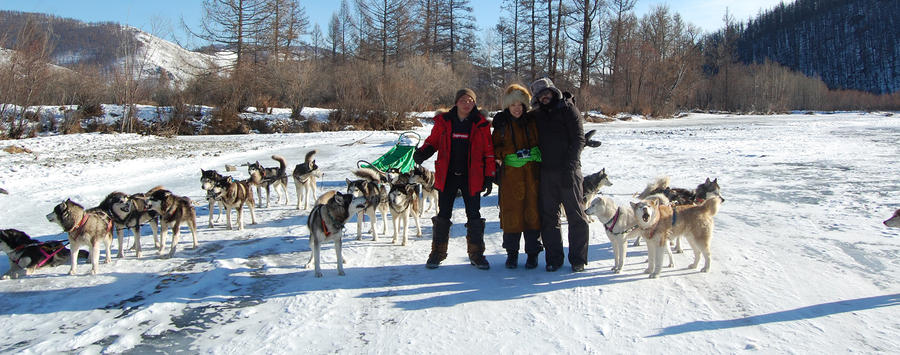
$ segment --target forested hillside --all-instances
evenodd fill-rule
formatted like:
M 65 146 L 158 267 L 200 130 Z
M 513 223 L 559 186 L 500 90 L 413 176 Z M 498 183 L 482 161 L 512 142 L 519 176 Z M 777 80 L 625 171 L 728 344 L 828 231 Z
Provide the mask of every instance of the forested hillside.
M 789 4 L 783 3 L 748 22 L 741 33 L 737 48 L 738 56 L 746 63 L 761 63 L 769 59 L 810 76 L 818 76 L 832 89 L 853 89 L 880 94 L 897 92 L 900 87 L 900 1 L 894 0 L 799 0 Z

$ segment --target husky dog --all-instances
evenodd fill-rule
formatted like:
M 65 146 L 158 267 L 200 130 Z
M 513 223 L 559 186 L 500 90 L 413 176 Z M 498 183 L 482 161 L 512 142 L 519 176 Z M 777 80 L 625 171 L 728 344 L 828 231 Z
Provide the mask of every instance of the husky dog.
M 286 190 L 287 182 L 286 168 L 287 164 L 284 158 L 279 155 L 272 155 L 271 158 L 279 162 L 279 168 L 264 168 L 258 161 L 254 163 L 247 163 L 248 167 L 248 172 L 251 177 L 251 182 L 256 186 L 257 194 L 260 198 L 258 207 L 262 207 L 261 194 L 261 187 L 265 187 L 267 195 L 265 208 L 268 208 L 270 199 L 270 189 L 273 185 L 278 197 L 275 203 L 279 203 L 283 194 L 285 200 L 284 204 L 288 205 L 288 199 Z
M 418 198 L 421 187 L 417 184 L 396 184 L 392 186 L 388 196 L 389 205 L 391 213 L 393 225 L 394 235 L 392 243 L 396 243 L 399 235 L 400 228 L 400 223 L 403 222 L 402 232 L 403 236 L 401 245 L 406 246 L 408 239 L 408 225 L 410 214 L 411 214 L 416 226 L 416 236 L 417 238 L 422 236 L 419 220 L 419 203 Z
M 662 251 L 667 249 L 665 240 L 684 235 L 690 244 L 694 252 L 694 262 L 688 267 L 691 269 L 696 268 L 700 260 L 701 252 L 705 260 L 705 264 L 701 271 L 709 272 L 711 260 L 710 253 L 710 246 L 714 225 L 714 217 L 718 210 L 722 200 L 718 198 L 711 198 L 698 205 L 680 205 L 672 206 L 661 204 L 656 200 L 646 200 L 631 204 L 639 226 L 643 231 L 648 243 L 649 265 L 645 272 L 649 273 L 651 278 L 657 278 L 660 272 L 662 259 Z
M 0 249 L 8 255 L 10 267 L 9 271 L 0 278 L 5 279 L 15 279 L 32 274 L 39 268 L 46 266 L 54 267 L 65 263 L 70 258 L 70 252 L 62 241 L 52 241 L 42 242 L 33 239 L 23 232 L 15 229 L 0 230 Z M 80 250 L 79 257 L 87 259 L 88 253 Z
M 249 207 L 251 218 L 251 224 L 256 224 L 255 217 L 255 207 L 253 191 L 248 180 L 236 181 L 230 176 L 222 180 L 217 181 L 215 185 L 211 191 L 217 200 L 221 201 L 225 209 L 227 226 L 229 230 L 233 229 L 231 221 L 231 209 L 234 208 L 237 213 L 237 220 L 238 230 L 243 230 L 243 207 L 245 203 Z
M 213 217 L 217 201 L 212 190 L 218 181 L 224 180 L 226 177 L 213 170 L 203 170 L 201 167 L 201 176 L 200 180 L 202 189 L 207 192 L 206 196 L 208 203 L 208 207 L 209 227 L 213 228 Z M 222 209 L 219 209 L 219 218 L 216 218 L 216 222 L 221 217 Z
M 295 167 L 292 174 L 297 194 L 297 210 L 305 210 L 309 208 L 310 202 L 317 197 L 317 179 L 321 177 L 322 173 L 313 158 L 317 151 L 312 149 L 306 154 L 304 163 L 298 164 Z M 313 200 L 312 204 L 316 203 Z M 301 203 L 303 206 L 301 209 Z
M 68 235 L 71 252 L 77 251 L 82 245 L 91 247 L 90 253 L 92 265 L 91 274 L 97 274 L 99 270 L 99 251 L 101 242 L 105 243 L 106 263 L 111 263 L 111 251 L 113 222 L 107 214 L 97 209 L 86 210 L 80 205 L 68 199 L 55 206 L 53 211 L 46 216 L 47 220 L 61 226 Z M 77 267 L 77 258 L 70 254 L 71 266 L 69 275 L 75 275 Z
M 387 230 L 388 196 L 387 188 L 381 182 L 380 175 L 377 171 L 367 168 L 362 168 L 354 171 L 353 174 L 362 179 L 352 181 L 346 178 L 347 186 L 347 193 L 357 197 L 364 197 L 366 200 L 366 205 L 364 209 L 358 211 L 357 222 L 358 229 L 357 240 L 361 240 L 362 236 L 362 224 L 364 223 L 363 214 L 369 215 L 371 226 L 371 232 L 373 236 L 373 240 L 377 240 L 376 223 L 376 210 L 381 212 L 383 227 L 381 234 L 386 234 Z
M 385 173 L 387 182 L 392 185 L 402 185 L 409 184 L 412 176 L 412 172 L 411 171 L 407 173 L 402 173 L 399 169 L 395 168 L 391 168 Z
M 891 217 L 883 222 L 885 225 L 889 227 L 900 228 L 900 209 L 897 209 Z
M 159 248 L 158 233 L 158 216 L 154 211 L 147 210 L 146 203 L 146 198 L 152 193 L 157 190 L 164 189 L 160 186 L 152 188 L 148 193 L 141 193 L 133 194 L 129 196 L 121 192 L 112 192 L 103 200 L 97 208 L 106 213 L 112 220 L 114 224 L 113 235 L 118 240 L 119 248 L 117 258 L 124 258 L 124 251 L 123 242 L 125 229 L 131 229 L 135 237 L 134 250 L 135 248 L 137 258 L 141 258 L 142 254 L 140 238 L 141 237 L 140 228 L 142 224 L 149 223 L 153 233 L 155 245 Z
M 413 170 L 410 171 L 411 175 L 410 182 L 421 185 L 422 197 L 419 202 L 420 203 L 419 210 L 420 213 L 426 212 L 425 206 L 425 202 L 429 200 L 430 204 L 428 210 L 432 210 L 437 213 L 438 190 L 434 187 L 435 179 L 434 173 L 421 165 L 416 165 Z
M 0 189 L 0 194 L 8 194 L 8 193 L 5 189 L 1 188 Z
M 337 259 L 338 275 L 345 275 L 343 268 L 344 261 L 341 250 L 343 229 L 348 218 L 366 207 L 366 201 L 364 197 L 354 197 L 350 194 L 344 194 L 331 190 L 320 196 L 308 217 L 307 226 L 310 233 L 309 243 L 311 251 L 310 258 L 304 266 L 305 269 L 315 260 L 315 277 L 322 277 L 320 265 L 320 252 L 322 244 L 329 241 L 334 242 Z
M 148 198 L 147 203 L 148 209 L 152 210 L 159 214 L 161 221 L 160 246 L 159 251 L 160 255 L 164 255 L 165 246 L 167 235 L 167 229 L 171 227 L 173 235 L 171 248 L 167 257 L 172 257 L 176 251 L 180 236 L 180 227 L 182 223 L 186 223 L 190 229 L 193 237 L 193 248 L 197 248 L 198 244 L 196 218 L 196 212 L 189 198 L 180 196 L 173 195 L 170 191 L 163 189 L 154 191 Z
M 604 229 L 612 245 L 614 254 L 614 267 L 610 270 L 615 273 L 619 273 L 624 265 L 624 261 L 627 255 L 627 238 L 636 235 L 640 235 L 642 231 L 638 227 L 638 222 L 633 210 L 626 207 L 619 206 L 609 197 L 601 196 L 600 198 L 593 200 L 591 204 L 585 211 L 587 215 L 597 217 L 600 221 L 604 221 Z M 648 200 L 656 200 L 661 204 L 668 204 L 668 200 L 662 194 L 656 194 L 648 197 Z M 667 254 L 669 257 L 669 267 L 674 267 L 674 262 L 673 257 L 670 250 L 666 249 Z
M 583 203 L 586 205 L 590 203 L 599 192 L 600 189 L 605 186 L 611 186 L 613 185 L 605 171 L 605 167 L 598 172 L 585 176 L 582 183 L 583 191 Z
M 711 180 L 708 177 L 705 182 L 698 185 L 696 189 L 692 190 L 669 187 L 669 176 L 658 177 L 657 180 L 648 184 L 644 191 L 637 195 L 637 199 L 643 199 L 653 194 L 660 193 L 664 194 L 674 205 L 685 205 L 701 203 L 712 195 L 718 196 L 721 202 L 725 202 L 721 195 L 717 179 Z

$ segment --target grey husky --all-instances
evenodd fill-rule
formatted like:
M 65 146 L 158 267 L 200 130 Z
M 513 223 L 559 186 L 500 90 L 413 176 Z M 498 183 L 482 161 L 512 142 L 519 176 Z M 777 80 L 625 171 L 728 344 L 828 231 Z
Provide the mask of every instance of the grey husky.
M 891 217 L 883 222 L 886 226 L 896 228 L 900 228 L 900 209 L 897 209 Z
M 364 222 L 363 214 L 367 214 L 370 219 L 373 240 L 377 240 L 376 221 L 376 211 L 381 212 L 383 227 L 382 234 L 387 234 L 388 195 L 389 191 L 381 181 L 381 174 L 373 169 L 365 168 L 354 170 L 353 174 L 362 179 L 352 181 L 346 178 L 347 186 L 347 193 L 357 197 L 364 197 L 366 201 L 365 209 L 358 211 L 357 222 L 357 240 L 361 240 L 362 236 L 362 226 Z
M 388 199 L 391 212 L 394 233 L 392 243 L 396 243 L 402 227 L 402 241 L 401 245 L 407 245 L 408 237 L 408 227 L 410 214 L 414 220 L 416 227 L 416 237 L 422 237 L 419 219 L 419 195 L 420 185 L 416 184 L 393 184 Z M 402 222 L 403 226 L 399 226 Z
M 71 264 L 70 275 L 75 275 L 77 268 L 77 252 L 81 246 L 89 246 L 92 266 L 91 274 L 97 274 L 99 270 L 100 243 L 105 243 L 106 263 L 111 263 L 111 251 L 113 222 L 107 214 L 97 209 L 86 210 L 79 204 L 68 199 L 55 206 L 53 211 L 46 216 L 47 220 L 61 226 L 68 235 L 71 252 L 70 256 Z
M 279 203 L 283 195 L 285 201 L 284 204 L 288 205 L 288 199 L 286 187 L 287 185 L 287 179 L 286 170 L 287 164 L 284 158 L 278 155 L 272 155 L 271 158 L 279 162 L 279 167 L 275 168 L 264 168 L 258 161 L 254 163 L 247 163 L 248 167 L 248 172 L 251 177 L 250 181 L 256 186 L 259 199 L 259 203 L 258 207 L 262 207 L 261 188 L 265 186 L 266 192 L 266 208 L 269 208 L 270 196 L 270 191 L 273 186 L 278 196 L 276 203 Z
M 238 230 L 243 230 L 244 226 L 243 219 L 243 207 L 246 203 L 250 211 L 251 219 L 251 224 L 256 224 L 255 217 L 255 209 L 254 196 L 249 181 L 245 180 L 241 181 L 236 181 L 230 176 L 216 182 L 212 190 L 213 196 L 223 204 L 226 215 L 227 229 L 233 230 L 231 219 L 231 208 L 235 209 L 237 213 L 237 222 Z
M 112 192 L 101 202 L 98 208 L 110 216 L 114 224 L 113 235 L 118 240 L 119 250 L 117 255 L 118 259 L 124 257 L 124 251 L 123 242 L 125 229 L 131 229 L 135 238 L 134 247 L 137 259 L 142 257 L 142 252 L 140 239 L 141 235 L 140 230 L 142 224 L 149 223 L 152 231 L 156 247 L 159 248 L 158 232 L 159 228 L 158 223 L 159 218 L 157 213 L 147 209 L 146 202 L 147 197 L 157 190 L 163 189 L 160 185 L 151 189 L 146 193 L 139 193 L 128 195 L 121 192 Z
M 589 205 L 599 192 L 600 189 L 605 186 L 613 186 L 604 168 L 598 172 L 585 176 L 582 183 L 583 191 L 583 202 L 585 205 Z
M 315 277 L 322 277 L 320 262 L 320 252 L 322 244 L 326 242 L 334 242 L 337 259 L 337 268 L 339 276 L 345 275 L 343 268 L 344 260 L 342 254 L 341 247 L 344 225 L 351 215 L 356 214 L 366 206 L 366 201 L 364 197 L 354 197 L 350 194 L 344 194 L 331 190 L 320 196 L 308 217 L 307 226 L 310 233 L 309 242 L 311 251 L 310 258 L 304 266 L 306 269 L 314 260 L 315 264 Z
M 304 210 L 315 204 L 314 200 L 317 195 L 317 179 L 322 177 L 322 173 L 315 161 L 314 157 L 317 152 L 316 150 L 312 150 L 306 153 L 304 163 L 296 165 L 292 173 L 297 195 L 297 210 Z
M 167 233 L 167 229 L 171 227 L 173 235 L 171 248 L 167 257 L 172 257 L 176 251 L 180 236 L 180 227 L 182 223 L 186 223 L 190 229 L 193 237 L 193 247 L 197 248 L 198 244 L 196 218 L 196 213 L 191 201 L 189 198 L 172 194 L 169 190 L 161 189 L 155 191 L 148 197 L 147 204 L 148 209 L 152 210 L 160 215 L 161 225 L 160 246 L 159 251 L 160 255 L 164 255 Z
M 696 189 L 692 190 L 681 188 L 675 188 L 669 187 L 669 176 L 657 177 L 655 181 L 648 184 L 644 191 L 643 191 L 636 196 L 640 200 L 644 199 L 648 196 L 655 194 L 662 194 L 669 199 L 671 205 L 684 205 L 699 204 L 713 196 L 717 196 L 720 202 L 724 202 L 717 179 L 711 180 L 708 178 L 702 183 L 698 185 Z M 675 238 L 675 252 L 679 254 L 683 252 L 679 238 Z M 639 246 L 641 237 L 637 237 L 632 246 Z

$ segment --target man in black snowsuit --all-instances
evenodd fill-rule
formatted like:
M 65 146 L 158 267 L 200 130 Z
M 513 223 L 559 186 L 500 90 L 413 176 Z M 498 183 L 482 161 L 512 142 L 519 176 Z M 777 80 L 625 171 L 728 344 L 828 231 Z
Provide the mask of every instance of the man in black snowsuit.
M 569 248 L 568 258 L 574 272 L 583 271 L 586 264 L 589 238 L 589 227 L 584 208 L 582 187 L 583 177 L 581 170 L 580 156 L 585 144 L 584 128 L 580 112 L 575 106 L 574 99 L 568 92 L 564 93 L 555 87 L 549 78 L 541 78 L 532 83 L 531 90 L 534 94 L 533 103 L 534 109 L 531 113 L 535 117 L 539 134 L 539 146 L 542 156 L 540 188 L 539 192 L 540 198 L 542 237 L 546 253 L 546 271 L 556 271 L 564 264 L 564 256 L 560 226 L 560 204 L 565 208 L 568 224 L 568 234 Z

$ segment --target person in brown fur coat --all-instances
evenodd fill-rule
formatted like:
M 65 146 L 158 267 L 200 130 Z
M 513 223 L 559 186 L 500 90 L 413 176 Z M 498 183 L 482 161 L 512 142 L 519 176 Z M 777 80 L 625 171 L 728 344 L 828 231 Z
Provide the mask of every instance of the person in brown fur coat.
M 504 110 L 494 117 L 492 138 L 495 154 L 500 165 L 500 171 L 498 175 L 500 218 L 500 224 L 503 231 L 503 246 L 508 253 L 506 268 L 517 268 L 520 238 L 524 232 L 526 259 L 525 268 L 530 269 L 537 267 L 538 255 L 543 249 L 540 237 L 540 217 L 538 199 L 540 152 L 538 148 L 538 130 L 534 120 L 528 113 L 531 96 L 526 88 L 520 85 L 513 84 L 507 87 L 501 100 Z

